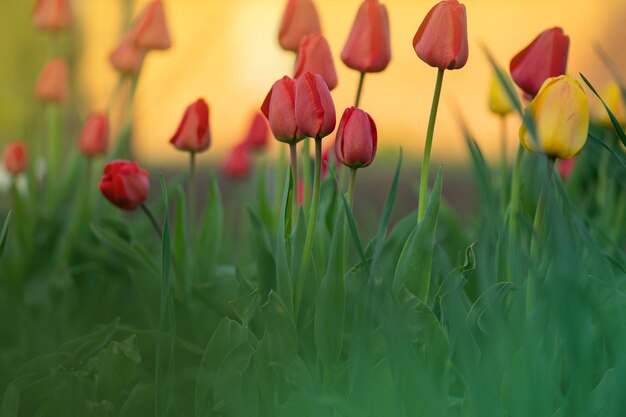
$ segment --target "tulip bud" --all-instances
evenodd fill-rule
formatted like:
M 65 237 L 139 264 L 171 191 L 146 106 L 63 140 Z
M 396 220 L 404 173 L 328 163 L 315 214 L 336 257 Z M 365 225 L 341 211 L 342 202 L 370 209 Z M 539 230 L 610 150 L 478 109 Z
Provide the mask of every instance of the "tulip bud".
M 33 24 L 37 29 L 45 31 L 60 31 L 68 29 L 73 25 L 73 15 L 70 0 L 37 0 L 32 17 Z
M 341 58 L 345 65 L 350 68 L 362 72 L 379 72 L 384 70 L 387 66 L 391 58 L 390 33 L 389 22 L 386 7 L 378 2 L 378 0 L 365 0 L 361 5 L 359 9 L 347 41 L 341 54 Z
M 312 0 L 288 0 L 288 2 L 281 21 L 279 32 L 279 43 L 282 48 L 289 51 L 297 52 L 302 38 L 305 36 L 314 32 L 321 32 L 318 13 Z
M 264 116 L 262 113 L 256 113 L 252 121 L 248 132 L 243 143 L 252 150 L 261 151 L 268 147 L 268 126 Z
M 613 81 L 600 91 L 600 95 L 615 117 L 621 126 L 626 126 L 626 104 L 619 85 L 614 82 Z M 601 102 L 597 101 L 592 116 L 594 121 L 607 127 L 612 127 L 612 122 L 606 110 Z
M 559 172 L 563 180 L 567 180 L 569 178 L 575 167 L 576 160 L 577 158 L 575 157 L 573 158 L 560 160 L 558 164 L 558 165 Z
M 41 73 L 36 83 L 35 92 L 37 98 L 44 102 L 62 104 L 66 102 L 68 95 L 69 72 L 67 64 L 65 60 L 61 58 L 55 58 L 48 62 Z
M 179 150 L 193 152 L 200 152 L 205 151 L 209 147 L 211 140 L 209 121 L 209 107 L 203 99 L 199 99 L 188 106 L 185 112 L 177 130 L 169 142 Z
M 413 39 L 413 47 L 419 58 L 430 66 L 444 70 L 460 69 L 466 64 L 468 57 L 467 23 L 465 6 L 456 0 L 443 0 L 431 9 L 420 26 Z
M 107 152 L 109 131 L 109 127 L 107 115 L 101 112 L 93 112 L 87 119 L 79 138 L 78 147 L 81 153 L 87 157 L 94 157 L 99 155 L 103 155 Z
M 489 94 L 489 109 L 494 113 L 501 116 L 505 116 L 513 111 L 513 106 L 508 96 L 504 87 L 501 83 L 497 75 L 494 73 L 492 76 Z
M 5 170 L 14 176 L 16 176 L 26 171 L 27 167 L 27 148 L 24 143 L 17 141 L 9 144 L 5 147 L 3 155 L 3 163 Z
M 251 161 L 245 144 L 241 144 L 234 147 L 227 156 L 221 167 L 222 172 L 227 176 L 233 179 L 242 179 L 248 177 L 251 171 Z
M 282 142 L 293 144 L 299 141 L 305 137 L 299 132 L 295 114 L 295 97 L 296 81 L 286 76 L 275 82 L 265 99 L 261 109 L 262 112 L 269 121 L 270 127 L 276 139 Z
M 295 110 L 297 126 L 303 135 L 317 139 L 321 139 L 330 134 L 334 130 L 336 123 L 336 115 L 333 101 L 327 85 L 323 79 L 319 74 L 305 73 L 296 82 L 296 91 Z
M 561 159 L 570 159 L 580 152 L 586 141 L 588 133 L 589 123 L 588 98 L 579 82 L 567 75 L 551 78 L 546 80 L 541 88 L 526 110 L 533 119 L 538 138 L 532 137 L 524 124 L 520 129 L 520 139 L 523 146 L 528 150 L 532 152 L 538 151 L 552 157 L 557 157 Z
M 109 57 L 109 61 L 115 70 L 123 74 L 136 75 L 140 70 L 145 52 L 136 46 L 132 37 L 132 34 L 127 34 L 122 39 L 115 50 L 111 54 Z
M 510 67 L 512 78 L 519 87 L 531 96 L 535 96 L 544 83 L 546 79 L 559 76 L 565 74 L 567 65 L 569 42 L 569 37 L 564 34 L 563 30 L 559 27 L 555 27 L 544 31 L 537 36 L 527 47 L 520 52 L 511 60 Z
M 133 211 L 142 204 L 146 200 L 149 188 L 149 179 L 148 172 L 140 168 L 137 163 L 123 160 L 118 160 L 106 164 L 104 168 L 104 173 L 99 185 L 99 188 L 104 197 L 108 199 L 112 204 L 124 210 Z
M 151 50 L 165 50 L 171 48 L 171 42 L 163 4 L 161 0 L 154 0 L 147 5 L 138 19 L 133 31 L 133 38 L 136 46 L 140 48 Z
M 374 159 L 377 148 L 377 131 L 375 123 L 369 114 L 364 111 L 354 107 L 350 107 L 344 111 L 342 118 L 339 124 L 337 135 L 335 142 L 335 153 L 338 161 L 351 168 L 361 168 L 369 166 Z
M 321 75 L 327 84 L 330 90 L 334 89 L 337 85 L 338 81 L 330 47 L 327 41 L 318 31 L 302 38 L 299 49 L 294 78 L 298 78 L 307 72 Z

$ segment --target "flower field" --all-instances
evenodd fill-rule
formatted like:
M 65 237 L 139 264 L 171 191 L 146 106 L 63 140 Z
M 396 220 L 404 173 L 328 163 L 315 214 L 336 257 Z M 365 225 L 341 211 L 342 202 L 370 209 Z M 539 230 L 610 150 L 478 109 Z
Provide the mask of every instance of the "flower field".
M 568 66 L 569 52 L 577 47 L 564 25 L 529 34 L 524 49 L 508 51 L 509 62 L 498 62 L 487 43 L 469 43 L 473 6 L 454 0 L 433 1 L 427 14 L 417 17 L 412 45 L 416 61 L 431 70 L 430 112 L 418 161 L 398 148 L 385 147 L 379 123 L 362 99 L 370 80 L 393 64 L 390 7 L 379 0 L 356 0 L 351 28 L 340 55 L 332 53 L 314 0 L 286 0 L 276 38 L 279 47 L 293 55 L 293 73 L 276 75 L 246 126 L 246 134 L 211 166 L 201 162 L 217 138 L 210 100 L 199 96 L 182 108 L 177 129 L 155 140 L 169 141 L 172 151 L 186 156 L 187 164 L 165 169 L 145 163 L 135 146 L 135 93 L 146 61 L 179 46 L 172 40 L 167 1 L 151 0 L 133 17 L 107 61 L 120 77 L 105 108 L 88 109 L 80 127 L 70 127 L 66 119 L 78 102 L 71 100 L 72 65 L 62 46 L 74 33 L 77 17 L 71 0 L 35 0 L 31 26 L 49 39 L 50 52 L 33 87 L 38 117 L 45 121 L 42 135 L 2 141 L 0 196 L 0 417 L 256 416 L 260 417 L 377 416 L 524 417 L 625 416 L 626 408 L 626 190 L 626 71 L 599 45 L 594 56 L 613 78 L 595 80 Z M 430 155 L 439 138 L 437 120 L 449 73 L 462 78 L 465 65 L 474 58 L 488 61 L 493 76 L 486 95 L 492 116 L 501 122 L 501 155 L 495 163 L 487 158 L 464 110 L 485 105 L 483 97 L 454 107 L 460 135 L 466 149 L 468 172 L 447 168 Z M 338 83 L 337 64 L 356 72 L 353 106 L 338 108 L 333 93 Z M 520 126 L 513 160 L 507 151 L 507 124 Z M 384 168 L 370 167 L 378 158 Z

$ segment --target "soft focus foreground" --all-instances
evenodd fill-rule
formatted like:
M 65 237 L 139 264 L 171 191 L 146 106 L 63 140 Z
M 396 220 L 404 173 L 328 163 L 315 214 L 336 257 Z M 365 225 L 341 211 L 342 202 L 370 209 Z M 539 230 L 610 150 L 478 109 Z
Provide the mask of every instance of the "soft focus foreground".
M 183 29 L 172 25 L 169 2 L 152 0 L 120 20 L 128 21 L 107 58 L 117 77 L 100 106 L 82 105 L 71 56 L 82 38 L 76 31 L 89 6 L 64 0 L 37 0 L 31 24 L 50 43 L 38 77 L 30 89 L 37 102 L 24 116 L 22 136 L 3 147 L 0 219 L 0 417 L 62 416 L 622 416 L 626 403 L 621 393 L 626 375 L 626 251 L 626 87 L 611 47 L 597 45 L 587 58 L 612 76 L 598 79 L 570 61 L 578 46 L 564 17 L 559 26 L 526 30 L 519 46 L 499 48 L 496 60 L 487 46 L 472 43 L 473 5 L 446 0 L 423 7 L 419 14 L 395 17 L 390 6 L 374 0 L 351 3 L 351 19 L 341 21 L 346 43 L 336 49 L 323 15 L 312 0 L 288 0 L 276 14 L 273 43 L 283 48 L 293 64 L 254 82 L 250 109 L 240 110 L 237 142 L 225 140 L 219 88 L 204 100 L 201 86 L 174 109 L 153 95 L 150 142 L 163 144 L 187 166 L 162 172 L 145 162 L 143 146 L 138 146 L 142 78 L 153 63 L 173 53 L 200 54 L 176 42 Z M 450 124 L 438 118 L 441 100 L 457 80 L 476 85 L 471 61 L 486 61 L 484 91 L 454 106 L 453 121 L 473 176 L 435 166 L 437 144 Z M 402 58 L 394 64 L 393 24 L 409 17 L 415 24 L 403 40 L 415 65 L 428 74 L 428 92 L 418 97 L 420 105 L 390 105 L 396 93 L 375 90 L 394 66 L 406 69 Z M 418 132 L 402 139 L 420 150 L 418 166 L 400 150 L 381 150 L 393 119 L 377 117 L 377 102 L 415 123 Z M 494 164 L 486 159 L 473 129 L 482 123 L 475 108 L 490 108 L 499 140 Z M 205 163 L 220 146 L 228 151 L 218 164 Z M 334 90 L 347 67 L 351 76 L 340 81 L 351 93 Z M 85 84 L 97 83 L 97 68 Z

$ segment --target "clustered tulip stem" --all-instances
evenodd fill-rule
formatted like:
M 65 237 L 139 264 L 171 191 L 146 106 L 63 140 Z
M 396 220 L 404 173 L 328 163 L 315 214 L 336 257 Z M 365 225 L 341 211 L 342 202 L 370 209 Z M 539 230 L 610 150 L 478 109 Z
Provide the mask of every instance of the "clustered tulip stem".
M 144 203 L 143 204 L 142 202 L 141 207 L 144 213 L 145 213 L 153 227 L 155 231 L 158 235 L 160 240 L 161 239 L 163 234 L 161 228 L 154 215 L 148 206 Z
M 311 190 L 311 175 L 310 152 L 310 138 L 304 138 L 302 150 L 303 154 L 303 186 L 304 184 L 303 198 L 304 212 L 309 214 Z
M 437 77 L 430 114 L 424 151 L 422 168 L 420 182 L 420 186 L 418 206 L 418 223 L 420 223 L 424 216 L 428 191 L 428 186 L 430 158 L 435 125 L 439 103 L 443 81 L 444 69 L 438 69 Z
M 297 151 L 296 143 L 290 143 L 290 160 L 292 176 L 293 180 L 292 189 L 292 225 L 294 224 L 296 219 L 297 213 L 298 189 L 297 185 L 298 179 Z
M 190 175 L 188 187 L 189 203 L 190 228 L 192 237 L 193 237 L 195 232 L 196 214 L 196 195 L 197 191 L 196 180 L 196 152 L 192 151 L 190 153 Z
M 362 91 L 366 72 L 361 72 L 360 75 L 357 91 L 355 102 L 355 107 L 359 109 L 360 99 L 361 101 Z

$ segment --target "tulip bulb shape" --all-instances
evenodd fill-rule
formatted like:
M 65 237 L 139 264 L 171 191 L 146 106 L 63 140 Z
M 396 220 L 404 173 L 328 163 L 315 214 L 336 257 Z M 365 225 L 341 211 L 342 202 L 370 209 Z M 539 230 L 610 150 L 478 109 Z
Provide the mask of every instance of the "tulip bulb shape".
M 202 152 L 209 148 L 211 142 L 211 138 L 209 122 L 209 108 L 207 103 L 203 99 L 199 99 L 187 107 L 178 128 L 170 141 L 178 150 L 193 152 Z
M 344 111 L 342 118 L 339 124 L 337 135 L 335 142 L 335 153 L 338 161 L 351 168 L 361 168 L 369 166 L 373 161 L 376 154 L 377 146 L 377 129 L 374 121 L 370 115 L 364 111 L 354 107 L 350 107 Z
M 131 34 L 127 34 L 122 39 L 114 51 L 109 55 L 109 62 L 116 71 L 122 74 L 135 75 L 139 72 L 142 64 L 145 51 L 137 47 L 135 44 Z
M 244 144 L 239 144 L 230 151 L 221 167 L 222 172 L 227 176 L 233 179 L 243 179 L 249 176 L 251 171 L 251 162 L 247 146 Z
M 531 102 L 525 111 L 533 118 L 538 138 L 534 139 L 523 124 L 520 129 L 520 139 L 523 146 L 531 152 L 538 152 L 562 159 L 569 159 L 578 154 L 584 145 L 588 136 L 589 121 L 588 98 L 579 82 L 567 75 L 551 78 L 546 80 L 536 96 Z
M 46 64 L 37 81 L 35 89 L 35 94 L 39 100 L 47 103 L 62 104 L 66 102 L 68 96 L 69 72 L 67 64 L 65 60 L 61 58 L 54 58 Z
M 107 115 L 102 112 L 94 112 L 89 115 L 80 134 L 78 145 L 79 150 L 85 157 L 94 157 L 106 154 L 108 146 L 109 126 Z
M 512 77 L 516 84 L 526 93 L 534 97 L 542 86 L 546 79 L 559 76 L 565 74 L 567 65 L 569 45 L 569 37 L 565 35 L 562 28 L 555 27 L 544 31 L 537 36 L 532 42 L 512 59 L 510 65 L 510 69 Z
M 71 4 L 71 0 L 37 0 L 34 9 L 32 19 L 33 24 L 38 30 L 56 32 L 66 30 L 71 28 L 74 20 Z
M 268 145 L 268 137 L 269 131 L 266 119 L 262 113 L 257 112 L 253 118 L 248 132 L 244 140 L 244 144 L 250 149 L 254 151 L 262 151 L 266 149 Z
M 16 176 L 26 171 L 28 161 L 27 148 L 25 144 L 19 141 L 15 141 L 6 146 L 3 153 L 3 163 L 5 170 L 14 176 Z
M 420 26 L 413 39 L 413 48 L 420 59 L 429 65 L 444 70 L 460 69 L 466 64 L 468 57 L 468 51 L 467 22 L 465 6 L 456 0 L 444 0 L 434 6 L 429 12 Z
M 337 76 L 330 47 L 327 41 L 318 31 L 302 38 L 299 49 L 294 78 L 298 78 L 307 72 L 321 75 L 327 84 L 329 89 L 333 90 L 338 84 Z
M 361 5 L 359 9 L 348 38 L 341 54 L 341 58 L 345 65 L 352 69 L 363 73 L 370 72 L 381 72 L 386 68 L 391 59 L 390 30 L 389 21 L 386 7 L 377 0 L 365 0 Z
M 305 73 L 296 81 L 296 91 L 295 108 L 296 122 L 299 130 L 303 135 L 317 139 L 321 139 L 329 135 L 334 130 L 336 123 L 336 116 L 334 104 L 328 86 L 324 80 L 319 74 Z
M 165 50 L 171 48 L 171 40 L 165 14 L 163 3 L 161 0 L 154 0 L 147 5 L 138 19 L 133 31 L 133 39 L 137 47 L 150 50 Z
M 279 32 L 279 43 L 282 48 L 289 51 L 297 52 L 299 48 L 302 38 L 312 33 L 321 31 L 318 13 L 316 8 L 312 0 L 288 0 L 281 22 Z
M 268 120 L 274 137 L 279 141 L 291 144 L 295 144 L 305 137 L 300 133 L 296 120 L 295 98 L 296 92 L 296 81 L 286 76 L 275 82 L 267 95 L 261 108 L 262 112 Z
M 493 113 L 501 116 L 505 116 L 513 112 L 513 106 L 508 96 L 504 87 L 501 83 L 497 75 L 494 73 L 492 76 L 490 88 L 489 93 L 489 108 Z
M 137 163 L 123 160 L 118 160 L 106 164 L 103 176 L 99 184 L 99 188 L 104 197 L 114 205 L 126 211 L 133 211 L 144 203 L 147 197 L 149 188 L 149 177 L 148 172 L 140 168 Z

